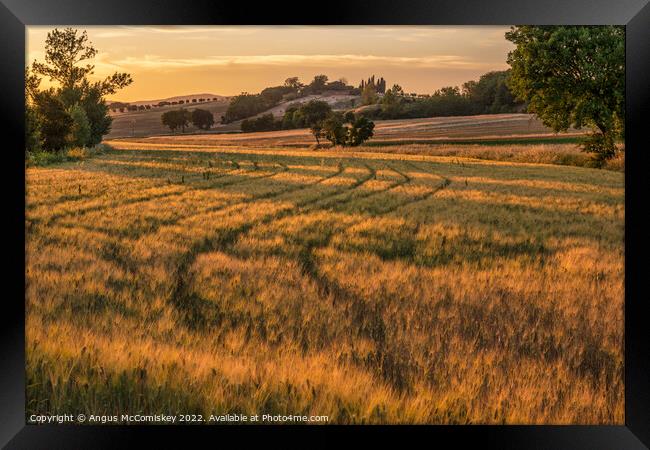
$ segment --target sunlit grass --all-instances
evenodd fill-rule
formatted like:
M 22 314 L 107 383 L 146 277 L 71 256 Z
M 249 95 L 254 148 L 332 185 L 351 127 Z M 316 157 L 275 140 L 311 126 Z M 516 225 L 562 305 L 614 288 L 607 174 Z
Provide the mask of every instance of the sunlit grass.
M 200 147 L 122 142 L 122 148 L 82 162 L 27 169 L 26 251 L 27 413 L 117 414 L 124 413 L 269 413 L 329 415 L 333 423 L 623 423 L 624 177 L 619 172 L 448 156 L 328 150 Z

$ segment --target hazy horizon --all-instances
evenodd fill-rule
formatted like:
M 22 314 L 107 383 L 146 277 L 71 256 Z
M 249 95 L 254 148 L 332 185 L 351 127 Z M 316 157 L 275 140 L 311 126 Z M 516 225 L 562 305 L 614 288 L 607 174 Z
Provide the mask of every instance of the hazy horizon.
M 287 77 L 297 76 L 306 84 L 316 75 L 323 73 L 333 80 L 344 78 L 353 86 L 371 75 L 384 76 L 389 86 L 398 82 L 406 92 L 430 93 L 444 86 L 458 86 L 489 71 L 507 69 L 506 54 L 514 46 L 503 38 L 508 26 L 207 26 L 71 26 L 88 32 L 89 39 L 98 50 L 94 77 L 101 78 L 116 71 L 125 71 L 132 75 L 134 83 L 110 98 L 123 101 L 142 101 L 198 93 L 207 93 L 229 96 L 244 92 L 255 93 L 269 86 L 282 84 Z M 30 65 L 35 58 L 43 62 L 46 33 L 59 26 L 27 26 L 26 62 Z

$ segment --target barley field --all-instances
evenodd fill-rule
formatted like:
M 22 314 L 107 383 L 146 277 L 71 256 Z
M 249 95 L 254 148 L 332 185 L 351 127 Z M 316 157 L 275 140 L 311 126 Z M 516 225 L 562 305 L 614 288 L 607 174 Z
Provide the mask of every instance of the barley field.
M 26 169 L 26 333 L 27 414 L 222 413 L 328 415 L 330 423 L 531 424 L 623 424 L 624 177 L 622 172 L 575 167 L 391 152 L 291 149 L 266 150 L 257 146 L 181 143 L 160 138 L 152 142 L 112 141 L 113 151 L 81 162 Z

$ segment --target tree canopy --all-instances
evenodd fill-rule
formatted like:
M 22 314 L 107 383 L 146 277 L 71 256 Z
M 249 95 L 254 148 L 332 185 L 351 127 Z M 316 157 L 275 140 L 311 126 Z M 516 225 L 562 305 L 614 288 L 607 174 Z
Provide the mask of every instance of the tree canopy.
M 162 114 L 161 118 L 162 124 L 170 128 L 170 130 L 174 131 L 180 128 L 183 133 L 193 117 L 188 110 L 184 109 L 180 109 L 178 110 L 174 110 L 168 111 Z
M 327 102 L 316 100 L 311 100 L 300 108 L 300 114 L 302 117 L 306 126 L 309 127 L 312 133 L 316 139 L 318 144 L 320 144 L 320 137 L 322 137 L 322 133 L 324 122 L 332 111 L 331 107 Z
M 191 118 L 192 124 L 196 127 L 200 129 L 207 130 L 211 128 L 214 123 L 214 119 L 213 114 L 209 111 L 197 108 L 193 110 L 191 114 Z
M 491 71 L 481 76 L 478 81 L 473 80 L 465 83 L 462 85 L 463 94 L 467 96 L 476 113 L 488 113 L 493 114 L 509 112 L 521 105 L 523 102 L 517 101 L 511 92 L 508 87 L 508 81 L 510 77 L 510 70 L 504 71 Z
M 323 123 L 323 131 L 325 136 L 333 145 L 350 146 L 358 146 L 374 135 L 374 123 L 365 117 L 357 117 L 354 113 L 350 112 L 343 114 L 339 112 L 332 112 Z
M 506 33 L 506 38 L 517 46 L 508 56 L 508 62 L 512 68 L 509 85 L 515 95 L 528 103 L 528 110 L 535 113 L 545 124 L 557 131 L 564 131 L 571 127 L 579 128 L 587 126 L 593 128 L 594 132 L 584 144 L 584 150 L 595 152 L 603 159 L 615 156 L 615 139 L 624 136 L 625 64 L 625 37 L 624 28 L 620 26 L 516 26 Z
M 26 69 L 25 75 L 26 93 L 26 116 L 29 121 L 28 128 L 31 134 L 27 140 L 26 151 L 34 151 L 40 148 L 50 151 L 56 151 L 71 145 L 85 146 L 98 144 L 110 128 L 112 120 L 108 114 L 108 108 L 103 97 L 114 93 L 132 83 L 131 75 L 124 73 L 115 73 L 100 81 L 90 81 L 89 76 L 93 74 L 94 65 L 89 62 L 99 53 L 88 39 L 87 32 L 69 28 L 52 30 L 46 37 L 44 62 L 34 61 L 30 70 Z M 44 91 L 39 91 L 40 77 L 48 77 L 57 87 Z

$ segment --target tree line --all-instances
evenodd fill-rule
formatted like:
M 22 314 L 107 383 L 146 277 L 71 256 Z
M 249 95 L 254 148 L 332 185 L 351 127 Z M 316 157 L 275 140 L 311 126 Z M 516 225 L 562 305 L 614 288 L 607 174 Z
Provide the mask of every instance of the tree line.
M 97 51 L 89 41 L 86 31 L 80 32 L 70 27 L 62 30 L 56 29 L 48 33 L 45 45 L 45 62 L 35 61 L 30 68 L 25 69 L 25 146 L 26 156 L 40 151 L 57 152 L 76 146 L 84 147 L 98 144 L 109 131 L 112 121 L 108 113 L 109 109 L 105 101 L 105 96 L 110 95 L 132 83 L 132 77 L 126 73 L 115 73 L 101 81 L 90 81 L 88 76 L 94 73 L 94 65 L 89 62 L 96 56 Z M 57 86 L 46 89 L 39 88 L 43 77 L 47 77 Z
M 323 130 L 328 121 L 333 140 L 339 143 L 337 123 L 345 129 L 344 145 L 355 145 L 354 129 L 366 126 L 357 119 L 391 119 L 498 113 L 524 111 L 535 113 L 546 125 L 557 131 L 586 127 L 593 129 L 582 146 L 602 161 L 616 155 L 618 142 L 624 138 L 625 104 L 625 31 L 621 26 L 515 26 L 504 36 L 517 47 L 508 54 L 509 70 L 486 73 L 477 80 L 464 83 L 461 87 L 444 87 L 429 95 L 406 94 L 397 83 L 387 90 L 384 77 L 364 79 L 358 87 L 349 86 L 345 78 L 330 82 L 326 75 L 318 75 L 308 84 L 301 83 L 298 77 L 287 78 L 282 86 L 269 87 L 256 94 L 243 93 L 233 99 L 222 119 L 223 124 L 252 117 L 282 102 L 331 91 L 360 95 L 362 104 L 368 106 L 355 114 L 334 113 L 329 106 L 290 106 L 280 121 L 268 115 L 243 121 L 243 131 L 308 127 Z M 25 112 L 25 153 L 43 151 L 58 152 L 71 146 L 94 146 L 109 132 L 112 121 L 105 98 L 132 83 L 131 75 L 117 72 L 101 81 L 89 81 L 95 67 L 89 62 L 98 54 L 85 33 L 71 28 L 53 30 L 47 35 L 44 62 L 35 61 L 25 72 L 26 97 Z M 215 121 L 209 112 L 190 113 L 182 109 L 166 116 L 163 122 L 172 129 L 184 129 L 190 122 L 199 128 L 209 129 Z M 316 122 L 305 119 L 310 115 L 309 108 L 330 110 Z M 48 77 L 56 86 L 46 89 L 39 88 L 43 77 Z M 127 104 L 119 104 L 116 109 L 133 108 Z M 315 132 L 317 139 L 325 135 Z
M 265 88 L 258 94 L 243 93 L 233 98 L 221 120 L 225 124 L 254 116 L 275 106 L 284 101 L 292 101 L 310 95 L 321 94 L 328 91 L 345 92 L 356 96 L 360 93 L 359 89 L 347 84 L 347 80 L 343 78 L 333 81 L 329 81 L 327 75 L 315 75 L 313 80 L 308 84 L 301 83 L 298 77 L 291 77 L 286 79 L 283 85 Z
M 204 98 L 182 99 L 175 101 L 161 101 L 157 103 L 138 105 L 131 104 L 123 102 L 113 102 L 108 105 L 111 111 L 114 113 L 121 112 L 119 113 L 129 112 L 149 110 L 166 106 L 184 105 L 184 104 L 208 102 L 213 101 L 219 101 L 218 96 L 213 98 Z
M 374 107 L 360 109 L 357 114 L 368 119 L 402 119 L 441 116 L 448 116 L 511 112 L 521 110 L 524 106 L 522 102 L 515 99 L 507 87 L 508 71 L 497 71 L 485 74 L 477 81 L 470 81 L 463 84 L 462 92 L 459 87 L 445 87 L 436 91 L 431 95 L 420 95 L 406 94 L 400 86 L 396 84 L 382 94 L 375 90 L 385 88 L 385 81 L 383 77 L 376 81 L 374 76 L 367 80 L 362 80 L 361 104 Z M 242 120 L 241 130 L 245 132 L 267 131 L 308 127 L 304 120 L 303 109 L 299 103 L 289 105 L 281 119 L 275 119 L 271 113 L 255 118 Z
M 302 105 L 296 104 L 290 105 L 286 110 L 282 118 L 276 119 L 270 113 L 254 119 L 247 119 L 242 121 L 241 128 L 243 132 L 270 131 L 284 129 L 309 128 L 319 145 L 322 138 L 329 140 L 333 145 L 348 146 L 358 146 L 373 136 L 374 123 L 366 117 L 357 115 L 350 111 L 344 113 L 333 110 L 327 102 L 318 100 L 312 100 Z
M 364 109 L 362 114 L 371 119 L 401 119 L 459 115 L 467 115 L 514 112 L 525 110 L 525 102 L 515 98 L 508 85 L 510 71 L 494 71 L 485 74 L 475 81 L 468 81 L 460 87 L 444 87 L 429 95 L 408 94 L 397 84 L 386 90 L 386 81 L 382 76 L 376 79 L 374 75 L 362 81 L 357 89 L 351 86 L 343 79 L 332 82 L 324 75 L 318 75 L 307 85 L 302 84 L 297 77 L 288 78 L 283 86 L 269 87 L 256 94 L 244 93 L 233 98 L 222 120 L 223 124 L 252 117 L 270 109 L 282 102 L 298 99 L 307 95 L 318 94 L 329 91 L 345 92 L 352 95 L 360 95 L 360 104 L 364 106 L 376 106 Z M 290 123 L 278 124 L 265 115 L 257 119 L 249 119 L 242 127 L 242 131 L 262 131 L 291 128 Z
M 493 71 L 482 75 L 479 80 L 466 82 L 460 87 L 448 86 L 437 90 L 431 95 L 406 94 L 400 85 L 395 84 L 380 97 L 371 84 L 365 84 L 361 97 L 361 103 L 366 106 L 377 105 L 372 108 L 366 108 L 363 114 L 376 119 L 401 119 L 465 115 L 489 114 L 515 112 L 525 110 L 525 103 L 515 98 L 508 85 L 510 71 Z

